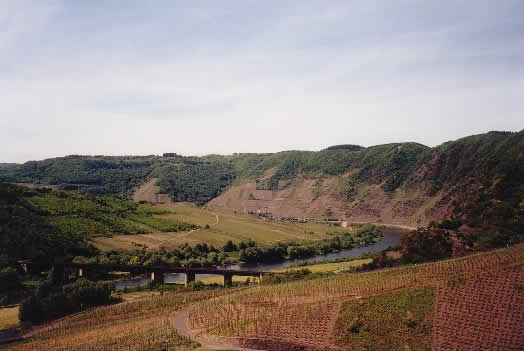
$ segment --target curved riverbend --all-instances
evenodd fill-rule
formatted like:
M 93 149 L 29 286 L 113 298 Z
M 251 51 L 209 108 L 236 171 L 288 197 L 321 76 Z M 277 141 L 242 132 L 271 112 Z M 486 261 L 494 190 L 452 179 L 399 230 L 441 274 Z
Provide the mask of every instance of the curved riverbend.
M 401 236 L 406 232 L 390 229 L 385 229 L 383 239 L 376 243 L 363 247 L 343 250 L 325 255 L 317 255 L 301 259 L 290 259 L 275 263 L 266 263 L 254 264 L 246 263 L 223 266 L 221 268 L 237 270 L 256 270 L 265 271 L 276 270 L 286 268 L 292 265 L 296 265 L 306 263 L 319 263 L 338 259 L 356 257 L 364 254 L 378 252 L 397 245 L 400 241 Z M 145 285 L 151 280 L 148 278 L 135 279 L 116 282 L 116 289 L 130 288 Z M 172 283 L 184 280 L 184 273 L 165 274 L 165 283 Z M 215 275 L 203 274 L 197 277 L 206 277 Z

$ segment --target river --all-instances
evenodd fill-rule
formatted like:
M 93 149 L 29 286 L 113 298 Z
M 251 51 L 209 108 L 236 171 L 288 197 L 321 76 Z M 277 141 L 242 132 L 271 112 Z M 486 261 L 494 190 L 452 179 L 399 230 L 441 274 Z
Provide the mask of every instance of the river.
M 383 240 L 368 246 L 351 249 L 343 250 L 325 255 L 317 255 L 302 259 L 290 259 L 275 263 L 268 263 L 252 264 L 246 263 L 222 266 L 219 268 L 238 270 L 250 270 L 265 271 L 276 270 L 286 268 L 292 265 L 306 263 L 320 263 L 324 261 L 329 261 L 344 258 L 358 257 L 363 254 L 378 252 L 383 250 L 391 246 L 396 246 L 400 241 L 400 237 L 405 233 L 389 229 L 385 229 Z M 116 289 L 130 288 L 145 285 L 151 280 L 147 278 L 130 279 L 116 282 Z M 164 275 L 164 283 L 172 283 L 184 281 L 185 274 L 181 273 L 173 273 Z M 207 277 L 216 275 L 202 274 L 196 277 Z

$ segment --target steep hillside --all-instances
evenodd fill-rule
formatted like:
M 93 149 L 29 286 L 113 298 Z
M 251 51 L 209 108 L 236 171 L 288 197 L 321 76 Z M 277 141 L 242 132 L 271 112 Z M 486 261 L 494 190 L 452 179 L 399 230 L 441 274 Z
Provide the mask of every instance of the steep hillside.
M 134 187 L 143 182 L 151 172 L 151 165 L 157 160 L 155 156 L 135 157 L 116 157 L 71 155 L 71 156 L 48 159 L 40 161 L 30 161 L 20 165 L 6 165 L 0 168 L 0 181 L 57 185 L 63 190 L 78 190 L 95 194 L 117 194 L 128 195 Z
M 9 350 L 103 350 L 107 349 L 132 350 L 159 350 L 166 346 L 170 350 L 188 350 L 197 348 L 195 341 L 201 342 L 206 350 L 207 344 L 239 344 L 249 349 L 283 350 L 519 350 L 524 342 L 522 327 L 524 249 L 521 245 L 508 248 L 446 261 L 364 273 L 340 273 L 317 279 L 295 281 L 279 284 L 265 284 L 239 288 L 194 292 L 151 292 L 124 294 L 126 303 L 94 308 L 36 328 L 22 329 L 23 336 L 32 336 L 17 344 L 11 344 Z M 235 349 L 224 346 L 219 349 Z
M 516 133 L 494 132 L 463 138 L 431 148 L 415 143 L 399 143 L 365 147 L 354 145 L 336 145 L 321 151 L 290 151 L 268 154 L 243 153 L 225 156 L 184 157 L 179 155 L 114 157 L 100 156 L 75 156 L 28 162 L 22 165 L 0 164 L 0 180 L 12 182 L 52 184 L 62 189 L 71 189 L 100 194 L 116 194 L 129 198 L 137 188 L 154 178 L 158 179 L 159 192 L 168 194 L 172 201 L 186 201 L 201 205 L 207 204 L 212 209 L 225 209 L 243 212 L 254 211 L 269 212 L 276 216 L 335 218 L 358 222 L 369 221 L 417 226 L 455 215 L 457 203 L 465 204 L 471 196 L 477 196 L 479 189 L 491 189 L 483 196 L 502 201 L 510 197 L 514 200 L 503 206 L 518 207 L 523 195 L 524 173 L 524 131 Z
M 434 148 L 428 148 L 415 144 L 393 144 L 348 151 L 344 149 L 326 150 L 310 155 L 303 153 L 288 153 L 279 157 L 280 163 L 270 162 L 274 155 L 263 158 L 246 169 L 256 170 L 251 174 L 246 171 L 241 172 L 255 177 L 231 188 L 223 194 L 209 203 L 208 208 L 226 208 L 244 212 L 252 211 L 271 212 L 273 216 L 322 217 L 332 217 L 354 221 L 372 221 L 416 226 L 425 225 L 432 221 L 455 215 L 457 203 L 467 201 L 478 189 L 497 188 L 485 194 L 485 198 L 503 200 L 511 196 L 512 200 L 505 205 L 517 209 L 524 194 L 524 131 L 517 133 L 493 132 L 446 143 Z M 244 157 L 253 163 L 252 158 Z
M 19 259 L 30 259 L 47 262 L 55 256 L 72 255 L 90 256 L 97 251 L 88 241 L 92 237 L 114 233 L 146 233 L 152 230 L 170 232 L 193 229 L 197 226 L 173 219 L 155 217 L 154 214 L 167 212 L 148 205 L 137 205 L 131 201 L 119 199 L 113 196 L 94 196 L 65 191 L 53 191 L 49 189 L 31 189 L 0 182 L 0 259 L 13 262 Z
M 343 273 L 318 279 L 293 281 L 278 285 L 270 284 L 239 291 L 233 295 L 204 301 L 188 310 L 188 327 L 202 339 L 207 335 L 220 337 L 221 342 L 255 349 L 272 350 L 455 350 L 518 350 L 523 344 L 522 321 L 524 270 L 524 253 L 522 245 L 450 260 L 361 273 Z
M 167 193 L 173 201 L 187 201 L 202 205 L 219 194 L 223 190 L 232 183 L 235 176 L 233 166 L 222 156 L 211 161 L 206 158 L 175 156 L 162 157 L 158 156 L 88 156 L 72 155 L 39 161 L 30 161 L 23 164 L 0 164 L 0 180 L 5 182 L 55 185 L 61 190 L 73 190 L 93 194 L 111 194 L 127 198 L 131 198 L 134 191 L 152 178 L 157 178 L 161 193 Z

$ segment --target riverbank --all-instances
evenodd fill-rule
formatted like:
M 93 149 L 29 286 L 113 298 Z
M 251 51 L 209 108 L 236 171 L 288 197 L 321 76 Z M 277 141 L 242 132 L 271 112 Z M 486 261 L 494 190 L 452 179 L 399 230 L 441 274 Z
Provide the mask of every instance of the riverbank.
M 299 265 L 311 263 L 317 263 L 358 257 L 367 254 L 375 253 L 397 245 L 400 241 L 401 236 L 406 232 L 402 231 L 394 231 L 390 229 L 383 229 L 383 238 L 379 241 L 373 244 L 367 246 L 333 252 L 326 255 L 315 255 L 307 258 L 299 259 L 290 259 L 273 263 L 258 264 L 248 263 L 221 266 L 221 268 L 227 269 L 240 270 L 276 271 Z M 126 288 L 131 288 L 148 284 L 150 279 L 147 277 L 139 279 L 123 281 L 116 284 L 117 290 Z M 164 283 L 174 283 L 183 281 L 186 275 L 182 273 L 176 273 L 174 274 L 166 274 L 164 277 Z M 197 276 L 197 280 L 213 283 L 221 283 L 222 276 L 203 274 Z M 244 277 L 233 277 L 233 282 L 244 282 L 248 279 Z

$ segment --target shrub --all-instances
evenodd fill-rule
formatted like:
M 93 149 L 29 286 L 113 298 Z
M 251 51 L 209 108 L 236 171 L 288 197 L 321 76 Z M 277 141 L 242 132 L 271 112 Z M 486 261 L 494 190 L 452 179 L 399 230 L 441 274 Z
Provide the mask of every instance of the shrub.
M 121 299 L 112 297 L 111 292 L 115 290 L 114 284 L 102 283 L 97 283 L 84 279 L 80 279 L 73 283 L 61 287 L 57 289 L 49 288 L 52 286 L 50 282 L 44 283 L 36 294 L 27 298 L 20 306 L 19 316 L 21 321 L 28 321 L 35 324 L 61 317 L 68 314 L 76 312 L 88 307 L 103 305 L 121 301 Z

